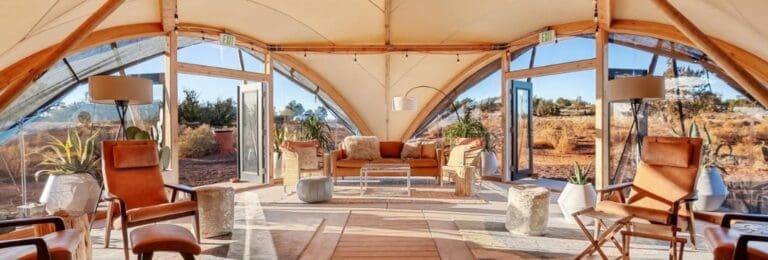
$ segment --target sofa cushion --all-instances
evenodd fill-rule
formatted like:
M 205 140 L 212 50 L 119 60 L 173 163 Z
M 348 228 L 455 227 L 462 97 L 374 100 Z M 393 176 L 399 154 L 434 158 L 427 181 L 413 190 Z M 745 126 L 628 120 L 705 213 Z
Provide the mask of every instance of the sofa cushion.
M 412 168 L 428 168 L 437 167 L 438 163 L 436 159 L 407 159 L 406 161 L 410 166 Z
M 343 141 L 344 145 L 344 149 L 348 159 L 357 160 L 375 160 L 381 158 L 380 149 L 380 145 L 377 136 L 348 136 Z
M 345 168 L 361 168 L 369 161 L 363 160 L 343 159 L 341 160 L 336 161 L 336 167 Z
M 422 154 L 421 147 L 421 143 L 417 141 L 410 141 L 403 144 L 402 153 L 401 151 L 400 158 L 402 159 L 406 159 L 410 158 L 417 159 L 421 158 Z
M 379 143 L 380 148 L 380 153 L 382 158 L 400 158 L 402 147 L 403 149 L 403 143 L 398 141 L 384 141 Z
M 421 158 L 428 159 L 436 159 L 437 155 L 437 144 L 434 142 L 423 142 L 421 145 Z
M 381 159 L 373 160 L 372 163 L 385 164 L 394 164 L 403 163 L 405 162 L 401 159 L 397 158 L 383 158 Z

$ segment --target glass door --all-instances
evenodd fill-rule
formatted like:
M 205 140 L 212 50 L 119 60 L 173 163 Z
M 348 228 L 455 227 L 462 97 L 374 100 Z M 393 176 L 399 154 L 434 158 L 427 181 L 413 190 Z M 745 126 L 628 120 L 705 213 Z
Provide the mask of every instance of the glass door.
M 509 133 L 509 137 L 507 141 L 508 150 L 507 157 L 510 169 L 510 180 L 515 180 L 527 177 L 532 173 L 533 164 L 532 141 L 533 134 L 532 129 L 532 98 L 531 83 L 520 81 L 510 81 L 508 91 L 510 110 L 507 114 L 507 118 Z
M 238 87 L 238 170 L 238 175 L 241 180 L 262 184 L 268 183 L 269 180 L 267 171 L 269 163 L 269 157 L 268 146 L 269 142 L 267 112 L 266 101 L 267 97 L 266 92 L 267 88 L 267 84 L 263 83 L 256 83 L 243 85 Z

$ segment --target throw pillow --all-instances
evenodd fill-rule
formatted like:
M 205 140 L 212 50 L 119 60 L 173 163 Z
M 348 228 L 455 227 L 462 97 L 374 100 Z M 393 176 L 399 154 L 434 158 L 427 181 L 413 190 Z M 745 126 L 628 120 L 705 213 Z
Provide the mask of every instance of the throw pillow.
M 417 141 L 415 142 L 410 141 L 405 143 L 404 143 L 401 154 L 401 159 L 420 159 L 422 155 L 422 152 L 421 143 Z
M 434 142 L 423 142 L 421 145 L 421 158 L 430 159 L 434 159 L 437 157 L 437 153 L 436 148 L 437 150 L 437 144 Z
M 466 151 L 471 149 L 473 147 L 470 145 L 458 145 L 451 148 L 447 165 L 450 166 L 463 166 L 464 164 L 464 154 Z
M 299 163 L 299 168 L 302 170 L 314 170 L 319 169 L 319 159 L 317 155 L 317 148 L 313 147 L 301 147 L 294 149 L 298 155 Z
M 344 139 L 344 145 L 348 159 L 357 160 L 374 160 L 381 159 L 379 143 L 377 136 L 349 136 Z

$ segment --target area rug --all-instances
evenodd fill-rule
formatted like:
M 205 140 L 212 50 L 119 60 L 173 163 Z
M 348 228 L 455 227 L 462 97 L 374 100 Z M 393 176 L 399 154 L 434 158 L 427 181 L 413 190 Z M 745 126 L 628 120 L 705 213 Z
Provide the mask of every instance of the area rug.
M 480 198 L 476 195 L 468 197 L 456 196 L 452 188 L 432 188 L 420 187 L 411 189 L 411 196 L 409 196 L 403 187 L 370 187 L 364 190 L 362 195 L 359 187 L 338 187 L 337 185 L 334 189 L 333 199 L 324 204 L 366 204 L 389 203 L 412 203 L 435 204 L 484 204 L 488 202 Z M 303 203 L 294 192 L 276 203 Z

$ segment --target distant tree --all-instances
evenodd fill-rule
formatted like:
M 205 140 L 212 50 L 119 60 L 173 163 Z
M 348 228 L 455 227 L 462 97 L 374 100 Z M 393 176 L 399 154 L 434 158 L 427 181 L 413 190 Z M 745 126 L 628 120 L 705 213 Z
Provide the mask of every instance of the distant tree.
M 208 124 L 214 127 L 223 127 L 230 126 L 234 124 L 236 120 L 236 106 L 232 98 L 228 98 L 224 100 L 218 100 L 214 103 L 208 103 L 204 106 L 203 113 L 202 123 Z
M 480 110 L 481 112 L 486 113 L 495 112 L 500 110 L 501 104 L 497 102 L 496 101 L 500 98 L 496 97 L 492 97 L 484 99 L 483 99 L 479 101 L 477 106 Z
M 315 110 L 314 114 L 316 115 L 319 120 L 324 120 L 326 119 L 328 115 L 328 111 L 325 107 L 321 106 L 318 106 Z
M 560 107 L 570 107 L 572 104 L 572 102 L 568 99 L 562 97 L 558 97 L 555 101 L 556 104 Z
M 291 118 L 299 115 L 303 115 L 305 111 L 303 105 L 295 100 L 291 100 L 286 106 L 283 113 L 281 113 L 289 118 Z
M 538 97 L 534 97 L 534 104 L 533 102 L 534 110 L 534 115 L 542 117 L 549 116 L 556 116 L 560 115 L 560 108 L 556 103 L 551 100 L 545 99 Z
M 193 90 L 188 89 L 184 91 L 184 97 L 183 101 L 179 105 L 178 112 L 180 121 L 189 122 L 201 122 L 203 118 L 202 111 L 203 113 L 203 106 L 199 100 L 199 96 L 197 92 Z

